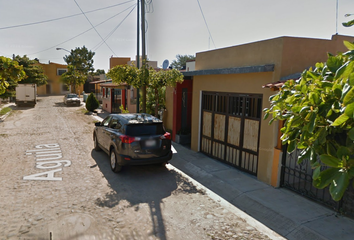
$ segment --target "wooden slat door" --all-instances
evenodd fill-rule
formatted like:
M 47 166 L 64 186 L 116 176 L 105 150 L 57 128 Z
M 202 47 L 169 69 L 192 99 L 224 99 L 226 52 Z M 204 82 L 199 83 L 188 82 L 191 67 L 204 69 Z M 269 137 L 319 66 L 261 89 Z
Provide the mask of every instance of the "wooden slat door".
M 202 92 L 202 108 L 201 141 L 201 152 L 202 152 L 214 158 L 225 162 L 252 174 L 257 175 L 258 158 L 259 144 L 260 126 L 262 106 L 262 95 L 229 93 Z

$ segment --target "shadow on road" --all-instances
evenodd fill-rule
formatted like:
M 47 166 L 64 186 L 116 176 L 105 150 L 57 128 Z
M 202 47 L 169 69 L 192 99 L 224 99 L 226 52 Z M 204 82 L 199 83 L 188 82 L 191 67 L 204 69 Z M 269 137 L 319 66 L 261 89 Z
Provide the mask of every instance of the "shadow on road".
M 131 207 L 135 207 L 135 211 L 139 211 L 139 204 L 146 203 L 149 205 L 153 227 L 153 234 L 160 239 L 166 239 L 166 232 L 161 209 L 162 200 L 168 197 L 172 194 L 177 194 L 181 193 L 192 194 L 198 193 L 205 194 L 205 192 L 197 188 L 186 178 L 175 171 L 167 169 L 165 166 L 154 165 L 142 166 L 126 166 L 120 173 L 116 174 L 112 172 L 110 167 L 109 158 L 104 152 L 98 152 L 92 149 L 91 156 L 96 162 L 100 170 L 104 175 L 112 189 L 112 191 L 103 198 L 96 199 L 95 203 L 99 206 L 112 208 L 119 204 L 123 200 L 128 201 Z

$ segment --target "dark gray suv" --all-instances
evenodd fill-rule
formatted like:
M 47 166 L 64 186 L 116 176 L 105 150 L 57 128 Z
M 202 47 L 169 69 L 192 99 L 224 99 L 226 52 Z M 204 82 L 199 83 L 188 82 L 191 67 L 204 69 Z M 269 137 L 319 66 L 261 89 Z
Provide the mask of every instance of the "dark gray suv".
M 172 158 L 171 143 L 171 134 L 165 131 L 162 120 L 148 114 L 134 114 L 111 114 L 105 118 L 102 122 L 95 123 L 95 128 L 93 133 L 94 147 L 95 150 L 104 150 L 110 157 L 110 163 L 112 171 L 119 172 L 124 165 L 142 165 L 149 164 L 166 163 Z

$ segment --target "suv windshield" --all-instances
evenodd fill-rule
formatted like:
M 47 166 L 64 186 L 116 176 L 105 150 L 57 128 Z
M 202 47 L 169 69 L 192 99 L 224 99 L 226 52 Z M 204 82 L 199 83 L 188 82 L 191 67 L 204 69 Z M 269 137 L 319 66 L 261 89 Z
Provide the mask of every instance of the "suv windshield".
M 67 98 L 77 98 L 77 95 L 75 94 L 69 94 L 68 93 Z
M 162 123 L 157 123 L 155 124 L 133 124 L 127 125 L 126 130 L 126 135 L 131 136 L 137 136 L 156 135 L 161 135 L 165 133 Z

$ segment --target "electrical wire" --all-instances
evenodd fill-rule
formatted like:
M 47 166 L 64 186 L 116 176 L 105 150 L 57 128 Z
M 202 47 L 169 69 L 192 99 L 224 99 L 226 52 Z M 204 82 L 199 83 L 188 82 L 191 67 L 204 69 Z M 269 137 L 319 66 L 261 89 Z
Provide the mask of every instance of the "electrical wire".
M 83 32 L 65 41 L 48 48 L 34 53 L 28 54 L 26 55 L 32 55 L 40 53 L 46 51 L 54 49 L 54 48 L 59 46 L 72 40 L 88 32 L 93 29 L 92 27 Z M 134 6 L 135 9 L 136 5 L 137 4 L 134 4 L 124 10 L 116 14 L 100 23 L 94 26 L 97 27 L 102 24 L 121 14 L 126 11 L 130 8 Z
M 118 28 L 125 20 L 133 11 L 136 7 L 136 4 L 134 7 L 121 22 L 106 36 L 104 40 L 99 43 L 94 46 L 96 47 L 93 47 L 93 51 L 95 51 L 100 47 L 102 46 L 104 42 L 102 42 L 108 40 Z
M 17 25 L 10 26 L 4 27 L 0 27 L 0 30 L 15 28 L 27 26 L 39 24 L 55 21 L 60 20 L 77 16 L 84 14 L 90 13 L 106 9 L 118 6 L 131 2 L 135 1 L 136 0 L 132 0 L 113 5 L 110 6 L 97 9 L 85 12 L 86 13 L 80 13 L 63 17 L 53 19 L 45 20 L 37 22 L 30 23 Z
M 214 42 L 213 38 L 210 31 L 206 20 L 202 9 L 200 4 L 199 0 L 197 0 L 198 4 L 204 20 L 206 26 L 209 33 L 209 37 L 210 37 L 213 43 L 215 48 L 216 48 L 216 46 Z
M 152 0 L 145 0 L 145 12 L 148 13 L 152 13 L 154 12 L 154 8 L 153 5 Z
M 84 15 L 87 20 L 94 29 L 99 36 L 106 45 L 112 52 L 115 56 L 116 54 L 106 42 L 98 31 L 95 27 L 91 22 L 84 12 L 83 11 L 79 5 L 76 0 L 74 0 L 74 1 L 79 8 L 80 10 Z

